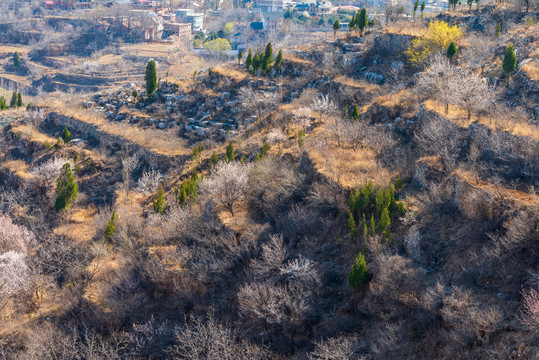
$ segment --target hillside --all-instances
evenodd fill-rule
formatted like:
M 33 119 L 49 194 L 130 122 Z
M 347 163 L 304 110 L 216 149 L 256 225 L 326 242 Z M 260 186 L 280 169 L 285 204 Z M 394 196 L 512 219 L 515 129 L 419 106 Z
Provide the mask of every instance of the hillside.
M 363 35 L 354 31 L 335 33 L 336 40 L 323 36 L 309 44 L 264 43 L 252 49 L 257 56 L 271 50 L 273 60 L 282 49 L 283 60 L 263 74 L 245 66 L 245 57 L 201 69 L 188 77 L 182 65 L 157 63 L 159 79 L 155 93 L 149 98 L 140 64 L 123 77 L 110 74 L 87 93 L 56 91 L 32 100 L 34 104 L 0 111 L 0 359 L 539 359 L 539 174 L 539 36 L 538 13 L 526 13 L 492 5 L 370 26 Z M 504 56 L 512 45 L 517 66 L 504 72 Z M 50 68 L 49 73 L 67 84 L 80 81 Z M 455 44 L 456 54 L 449 56 L 449 43 Z

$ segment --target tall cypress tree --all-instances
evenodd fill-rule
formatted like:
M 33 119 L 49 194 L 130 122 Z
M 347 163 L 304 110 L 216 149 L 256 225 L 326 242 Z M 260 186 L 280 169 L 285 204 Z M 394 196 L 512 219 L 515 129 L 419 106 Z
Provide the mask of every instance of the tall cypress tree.
M 255 54 L 253 58 L 252 65 L 253 71 L 253 75 L 256 75 L 257 70 L 258 71 L 260 64 L 260 60 L 258 54 L 259 53 L 255 53 Z
M 413 6 L 413 18 L 415 18 L 416 13 L 419 6 L 419 0 L 415 0 Z
M 243 51 L 241 50 L 239 50 L 238 55 L 238 65 L 240 65 L 242 57 L 243 57 Z
M 454 42 L 451 42 L 447 50 L 447 57 L 451 60 L 452 60 L 454 56 L 455 56 L 457 52 L 457 48 Z
M 357 120 L 355 121 L 359 120 L 359 113 L 357 105 L 354 105 L 351 116 L 352 121 L 353 120 Z
M 425 6 L 425 1 L 423 1 L 420 8 L 421 16 L 421 18 L 423 18 L 423 14 L 425 9 L 426 4 Z
M 76 183 L 72 173 L 71 167 L 69 163 L 66 163 L 62 168 L 61 172 L 57 180 L 56 196 L 55 205 L 55 210 L 58 212 L 64 209 L 69 208 L 76 199 L 78 194 L 78 184 Z
M 24 105 L 22 100 L 22 96 L 20 92 L 19 92 L 17 96 L 17 107 L 20 107 Z
M 157 87 L 157 79 L 156 64 L 154 60 L 150 60 L 147 65 L 146 70 L 145 76 L 146 88 L 147 95 L 150 99 Z
M 333 25 L 334 37 L 334 41 L 336 38 L 337 33 L 340 29 L 340 24 L 339 20 L 336 20 Z
M 10 107 L 15 107 L 17 104 L 17 93 L 15 92 L 13 92 L 12 95 L 10 102 Z
M 271 64 L 273 61 L 273 51 L 272 46 L 270 41 L 265 48 L 264 59 L 265 60 L 267 64 Z
M 225 160 L 228 163 L 232 161 L 234 161 L 235 156 L 234 153 L 234 147 L 232 142 L 230 142 L 226 149 Z
M 252 56 L 252 52 L 250 48 L 248 54 L 248 55 L 245 62 L 246 67 L 249 72 L 249 70 L 252 64 L 253 57 Z
M 20 55 L 18 52 L 19 51 L 16 51 L 13 56 L 13 62 L 14 66 L 19 67 L 21 62 Z
M 356 18 L 356 27 L 360 30 L 361 34 L 362 37 L 363 35 L 364 29 L 366 28 L 368 24 L 368 20 L 366 10 L 364 7 L 359 14 L 359 16 L 360 17 Z
M 162 185 L 160 185 L 157 194 L 154 199 L 153 204 L 153 208 L 155 213 L 163 214 L 165 212 L 165 208 L 164 201 L 165 200 L 164 191 Z
M 510 74 L 516 69 L 517 59 L 514 51 L 513 46 L 509 45 L 506 49 L 503 61 L 503 68 L 505 75 L 509 78 Z
M 281 68 L 281 65 L 283 57 L 282 50 L 279 50 L 274 66 L 277 71 L 280 72 Z
M 349 31 L 353 31 L 355 29 L 356 25 L 356 19 L 355 15 L 352 15 L 352 17 L 348 25 L 349 29 Z

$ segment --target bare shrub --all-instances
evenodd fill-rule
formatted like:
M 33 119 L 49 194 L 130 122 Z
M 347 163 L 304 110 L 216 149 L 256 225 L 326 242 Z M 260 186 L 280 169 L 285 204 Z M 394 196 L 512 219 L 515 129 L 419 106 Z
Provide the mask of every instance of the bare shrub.
M 238 300 L 240 312 L 247 318 L 251 316 L 261 319 L 270 324 L 284 324 L 284 322 L 294 322 L 303 318 L 311 309 L 307 297 L 299 292 L 293 292 L 283 286 L 278 285 L 274 285 L 268 282 L 263 283 L 255 282 L 241 286 L 238 295 Z
M 36 239 L 33 233 L 23 226 L 15 224 L 12 221 L 8 216 L 0 213 L 0 254 L 2 254 L 10 251 L 14 251 L 19 253 L 26 254 L 30 247 L 36 244 Z
M 522 302 L 523 308 L 520 313 L 519 318 L 522 324 L 532 330 L 539 330 L 539 292 L 531 287 L 530 289 L 522 291 Z
M 395 301 L 402 301 L 402 297 L 408 294 L 418 294 L 422 286 L 424 281 L 421 270 L 413 264 L 412 260 L 398 255 L 382 255 L 377 258 L 373 265 L 373 273 L 375 274 L 370 286 L 372 292 L 378 296 Z
M 425 154 L 438 156 L 441 160 L 445 171 L 449 172 L 455 168 L 461 137 L 458 126 L 450 121 L 434 115 L 429 115 L 424 111 L 420 111 L 419 120 L 419 128 L 414 135 L 414 140 Z
M 497 330 L 503 316 L 500 310 L 494 306 L 486 306 L 482 305 L 473 299 L 469 290 L 458 287 L 454 287 L 443 295 L 441 300 L 442 304 L 441 312 L 442 318 L 447 325 L 449 338 L 454 344 L 469 345 L 475 341 L 480 339 Z
M 288 162 L 271 157 L 266 157 L 255 164 L 249 174 L 249 190 L 248 197 L 250 205 L 267 217 L 274 217 L 279 210 L 288 205 L 291 197 L 301 184 L 302 177 Z
M 293 122 L 297 125 L 303 128 L 304 131 L 308 131 L 307 130 L 311 125 L 311 115 L 312 113 L 311 108 L 307 107 L 300 107 L 300 108 L 293 110 Z
M 237 340 L 238 336 L 235 331 L 220 324 L 210 315 L 206 321 L 199 318 L 191 318 L 184 327 L 177 327 L 174 332 L 177 344 L 170 348 L 170 353 L 176 358 L 195 360 L 205 359 L 210 360 L 248 360 L 269 359 L 271 354 L 265 348 L 254 345 L 242 340 Z
M 419 261 L 421 257 L 421 236 L 417 227 L 418 226 L 412 226 L 408 231 L 408 232 L 404 239 L 404 244 L 407 252 L 410 257 L 415 260 Z
M 261 258 L 260 260 L 253 260 L 251 264 L 252 269 L 255 275 L 259 279 L 264 279 L 270 276 L 278 274 L 282 269 L 285 262 L 288 256 L 287 250 L 284 244 L 282 235 L 271 235 L 270 239 L 267 243 L 262 245 Z
M 276 223 L 276 228 L 282 233 L 284 237 L 294 242 L 303 240 L 307 241 L 311 238 L 315 238 L 320 240 L 324 238 L 329 231 L 334 220 L 331 216 L 320 216 L 320 213 L 315 209 L 304 206 L 296 205 L 287 212 L 278 217 Z
M 279 129 L 274 128 L 268 133 L 267 137 L 267 141 L 271 144 L 276 144 L 281 143 L 287 140 L 287 138 L 285 134 Z
M 149 194 L 155 192 L 162 181 L 164 177 L 161 173 L 155 170 L 146 171 L 138 181 L 137 186 L 137 191 L 145 194 Z
M 319 274 L 314 262 L 300 255 L 299 257 L 288 262 L 281 270 L 281 274 L 285 276 L 289 287 L 296 291 L 304 293 L 308 292 L 315 291 L 321 283 Z
M 338 112 L 336 104 L 330 100 L 328 95 L 321 95 L 314 99 L 311 106 L 312 110 L 316 111 L 321 115 L 325 117 L 337 115 Z
M 133 170 L 138 166 L 138 156 L 135 154 L 134 156 L 122 158 L 121 163 L 122 161 L 122 177 L 124 184 L 126 192 L 130 189 L 131 185 L 131 179 Z
M 37 108 L 33 108 L 26 113 L 25 118 L 26 121 L 30 122 L 34 128 L 38 128 L 43 120 L 45 116 L 41 110 L 41 109 Z
M 231 163 L 220 162 L 215 168 L 210 176 L 203 182 L 202 187 L 206 193 L 208 193 L 213 200 L 221 205 L 225 208 L 234 216 L 234 205 L 239 199 L 243 197 L 247 188 L 249 178 L 250 166 L 242 164 L 233 160 Z
M 250 87 L 245 86 L 239 89 L 238 94 L 241 99 L 242 99 L 241 103 L 243 108 L 248 112 L 255 113 L 258 118 L 262 119 L 264 110 L 271 109 L 277 105 L 281 98 L 280 94 L 276 92 L 264 92 L 258 91 Z
M 163 356 L 164 350 L 174 342 L 174 332 L 172 326 L 165 320 L 164 322 L 160 323 L 152 317 L 147 322 L 140 324 L 133 324 L 132 331 L 127 336 L 128 350 L 129 356 L 142 357 L 150 357 L 159 355 Z
M 359 360 L 363 357 L 358 358 L 355 353 L 355 339 L 352 337 L 338 336 L 340 337 L 330 338 L 320 342 L 315 343 L 316 349 L 308 355 L 309 360 L 350 360 L 355 359 Z
M 337 211 L 342 209 L 344 205 L 344 190 L 339 184 L 330 180 L 321 180 L 312 185 L 307 198 L 311 206 L 326 211 Z

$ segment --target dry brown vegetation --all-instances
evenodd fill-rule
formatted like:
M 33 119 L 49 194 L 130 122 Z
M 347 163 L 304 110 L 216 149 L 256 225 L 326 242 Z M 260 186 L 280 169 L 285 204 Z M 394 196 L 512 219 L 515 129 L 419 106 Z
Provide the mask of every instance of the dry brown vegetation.
M 443 55 L 414 70 L 390 49 L 394 40 L 425 35 L 425 22 L 399 19 L 383 29 L 371 28 L 360 42 L 352 31 L 334 42 L 320 39 L 313 44 L 286 48 L 281 74 L 253 75 L 234 60 L 191 78 L 203 62 L 191 57 L 185 67 L 171 70 L 172 91 L 149 102 L 143 95 L 121 110 L 145 119 L 174 117 L 175 125 L 165 129 L 107 118 L 88 103 L 90 96 L 61 93 L 31 99 L 37 107 L 0 113 L 10 118 L 0 135 L 0 290 L 0 359 L 299 359 L 538 359 L 539 290 L 539 157 L 535 65 L 539 52 L 530 48 L 532 29 L 507 20 L 500 41 L 488 33 L 466 28 L 458 47 L 471 47 L 488 38 L 489 56 L 458 55 L 451 65 Z M 468 104 L 463 88 L 446 98 L 438 73 L 479 77 L 482 63 L 490 80 L 475 82 L 486 89 L 490 106 Z M 79 190 L 72 207 L 57 213 L 54 209 L 60 165 L 68 161 Z M 518 53 L 533 59 L 507 82 L 499 68 L 501 43 L 513 42 Z M 488 6 L 476 14 L 491 26 L 503 10 L 509 19 L 520 19 L 524 14 Z M 168 49 L 124 44 L 124 51 L 158 53 Z M 383 75 L 386 82 L 375 85 L 365 78 L 360 68 Z M 72 141 L 60 142 L 65 125 L 80 124 L 93 126 L 70 127 Z M 204 118 L 218 123 L 214 130 L 208 125 L 201 134 L 194 131 Z M 184 96 L 186 107 L 167 105 L 167 98 Z M 465 13 L 440 14 L 463 26 Z M 367 273 L 356 282 L 362 267 L 359 254 L 363 254 Z M 119 61 L 115 54 L 98 59 L 103 63 Z M 237 120 L 227 129 L 223 117 Z M 359 52 L 342 51 L 350 44 Z

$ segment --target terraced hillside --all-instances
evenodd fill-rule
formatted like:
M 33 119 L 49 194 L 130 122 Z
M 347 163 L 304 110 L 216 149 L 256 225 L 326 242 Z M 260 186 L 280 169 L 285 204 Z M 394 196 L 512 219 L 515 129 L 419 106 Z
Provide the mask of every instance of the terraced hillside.
M 369 28 L 361 38 L 355 31 L 301 46 L 283 48 L 283 63 L 263 75 L 234 60 L 184 78 L 178 74 L 163 76 L 151 98 L 140 79 L 89 94 L 56 93 L 28 108 L 11 109 L 0 139 L 0 226 L 0 269 L 10 269 L 9 278 L 0 274 L 0 355 L 7 359 L 285 359 L 531 359 L 539 357 L 539 256 L 539 127 L 538 81 L 535 72 L 538 25 L 526 19 L 537 16 L 485 5 L 481 10 L 463 11 Z M 508 44 L 513 46 L 517 60 L 515 69 L 506 74 L 501 67 Z M 75 200 L 70 192 L 66 209 L 54 211 L 60 197 L 74 188 L 71 178 L 79 186 Z M 458 53 L 449 60 L 446 43 L 455 42 Z M 505 19 L 499 37 L 492 31 L 500 19 Z M 274 43 L 273 59 L 282 47 Z

